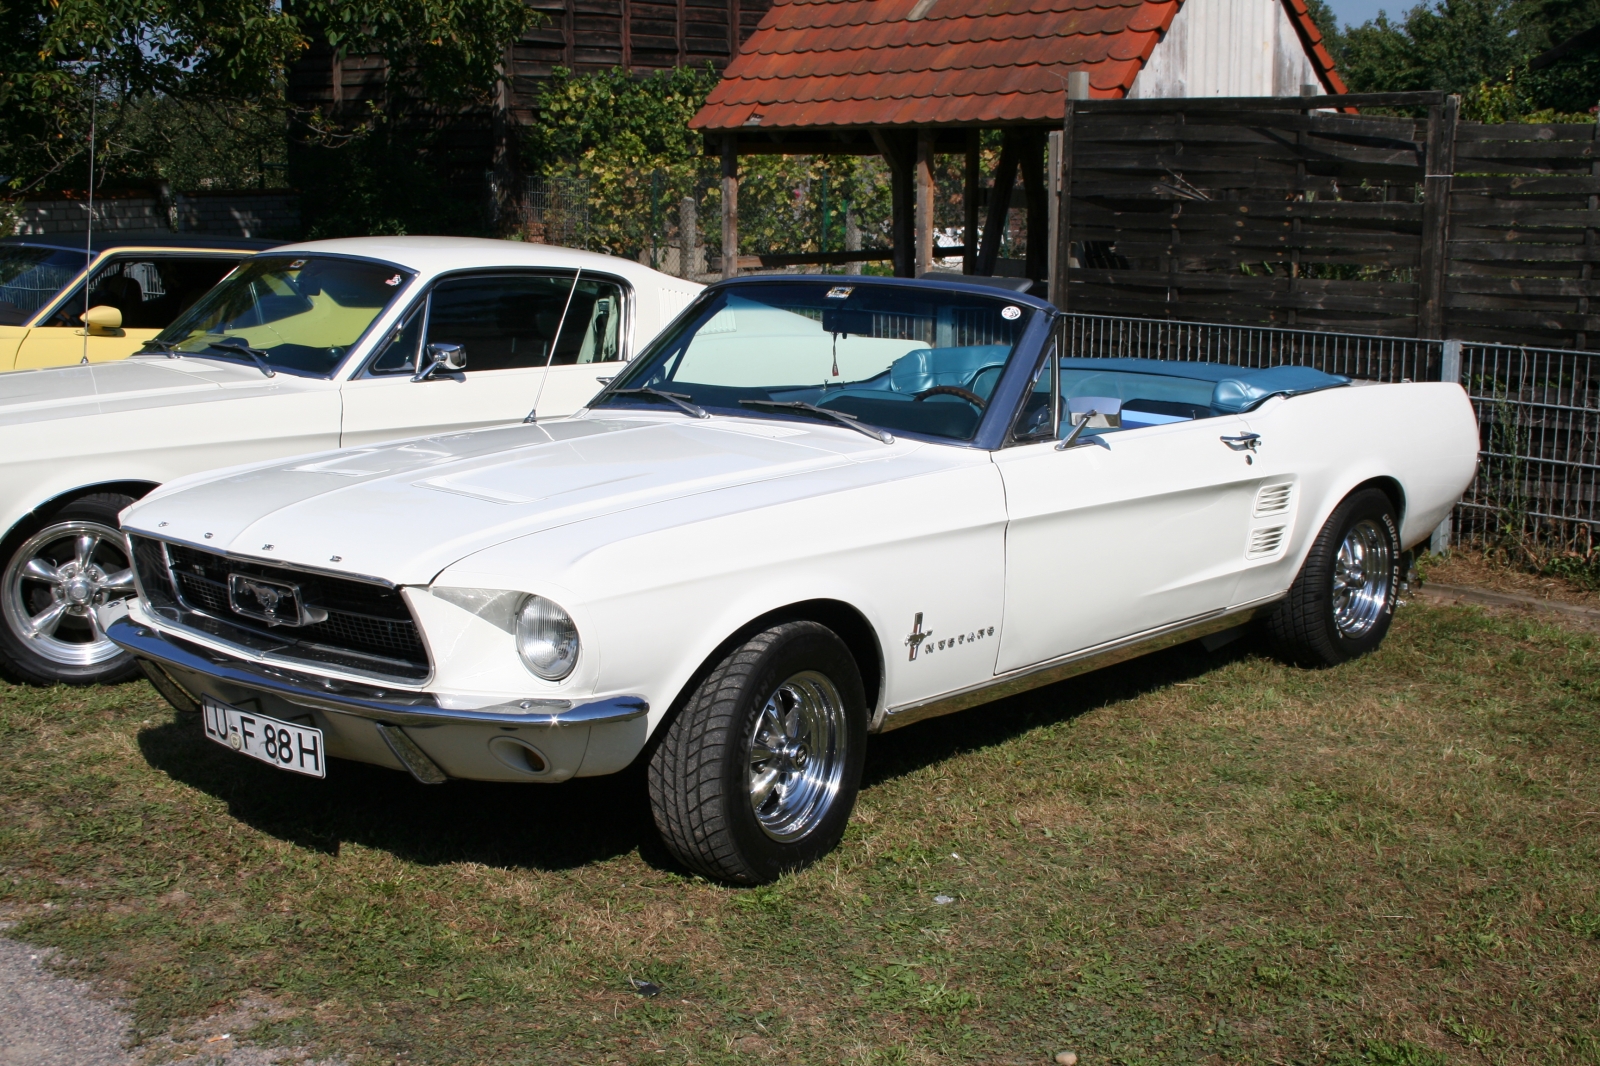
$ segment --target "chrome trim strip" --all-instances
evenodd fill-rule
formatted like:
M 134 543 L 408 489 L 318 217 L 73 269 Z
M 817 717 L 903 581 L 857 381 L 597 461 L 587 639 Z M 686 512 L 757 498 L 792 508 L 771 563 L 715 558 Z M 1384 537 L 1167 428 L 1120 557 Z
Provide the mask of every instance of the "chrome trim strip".
M 275 569 L 292 571 L 358 582 L 397 591 L 403 586 L 378 577 L 328 569 L 281 560 L 247 555 L 230 551 L 222 551 L 212 546 L 187 541 L 181 538 L 151 533 L 139 529 L 125 530 L 125 534 L 136 535 L 161 543 L 164 551 L 167 544 L 176 544 L 220 558 Z M 169 572 L 172 565 L 168 556 Z
M 443 772 L 400 727 L 376 722 L 375 728 L 392 753 L 420 784 L 442 784 L 448 780 L 448 775 Z
M 930 718 L 953 713 L 1053 683 L 1241 625 L 1284 599 L 1281 594 L 1233 608 L 1214 611 L 1102 644 L 1014 671 L 981 683 L 925 701 L 888 709 L 874 725 L 874 732 L 886 732 Z
M 412 679 L 346 666 L 324 665 L 305 657 L 281 654 L 274 650 L 255 648 L 211 634 L 163 615 L 161 624 L 177 632 L 173 638 L 232 658 L 298 672 L 301 676 L 382 687 L 397 691 L 421 691 L 433 678 L 431 652 L 429 673 L 424 677 Z M 214 622 L 257 636 L 231 622 L 183 606 L 184 617 L 192 617 Z
M 297 705 L 405 726 L 425 726 L 455 723 L 480 723 L 553 727 L 623 722 L 647 715 L 650 706 L 643 697 L 626 695 L 587 700 L 528 698 L 471 710 L 443 708 L 431 693 L 412 693 L 362 684 L 336 682 L 252 662 L 241 661 L 156 631 L 153 627 L 123 617 L 107 630 L 107 637 L 140 659 L 149 659 L 161 665 L 276 696 Z

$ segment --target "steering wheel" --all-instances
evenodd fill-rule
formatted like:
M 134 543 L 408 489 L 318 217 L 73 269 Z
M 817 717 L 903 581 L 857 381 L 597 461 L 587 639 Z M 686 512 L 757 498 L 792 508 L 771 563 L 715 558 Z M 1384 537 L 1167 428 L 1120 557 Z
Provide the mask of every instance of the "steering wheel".
M 914 395 L 914 401 L 921 402 L 932 396 L 944 394 L 956 396 L 973 404 L 981 410 L 986 409 L 987 404 L 985 400 L 975 393 L 961 387 L 948 385 L 939 385 L 920 392 Z

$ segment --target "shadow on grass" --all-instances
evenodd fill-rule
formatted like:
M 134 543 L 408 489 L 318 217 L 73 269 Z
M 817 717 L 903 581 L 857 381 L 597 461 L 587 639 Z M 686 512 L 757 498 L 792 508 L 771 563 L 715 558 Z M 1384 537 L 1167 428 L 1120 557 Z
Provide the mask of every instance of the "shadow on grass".
M 548 786 L 455 781 L 438 786 L 422 786 L 401 771 L 334 759 L 325 780 L 300 777 L 251 761 L 204 739 L 198 716 L 177 713 L 172 720 L 139 733 L 139 747 L 151 766 L 226 803 L 232 816 L 260 831 L 299 846 L 335 855 L 345 843 L 386 851 L 404 860 L 425 865 L 470 862 L 503 868 L 572 869 L 638 851 L 642 860 L 656 869 L 685 873 L 662 844 L 651 819 L 643 761 L 618 774 Z M 871 739 L 863 788 L 870 788 L 952 757 L 1001 743 L 1032 730 L 1205 673 L 1254 650 L 1246 639 L 1211 654 L 1193 643 Z
M 951 715 L 928 720 L 872 739 L 862 788 L 866 789 L 964 753 L 972 752 L 1005 742 L 1031 730 L 1076 718 L 1112 703 L 1124 701 L 1205 674 L 1237 659 L 1265 653 L 1254 636 L 1248 635 L 1212 652 L 1206 652 L 1198 640 Z

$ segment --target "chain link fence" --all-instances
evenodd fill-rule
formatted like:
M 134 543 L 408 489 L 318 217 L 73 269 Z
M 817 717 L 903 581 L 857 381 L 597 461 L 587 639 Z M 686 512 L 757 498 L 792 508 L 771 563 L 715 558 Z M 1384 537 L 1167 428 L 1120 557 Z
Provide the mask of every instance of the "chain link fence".
M 1525 563 L 1540 563 L 1556 553 L 1594 560 L 1600 525 L 1600 353 L 1530 347 L 1070 313 L 1061 318 L 1059 341 L 1064 350 L 1083 357 L 1133 357 L 1257 367 L 1291 364 L 1382 382 L 1455 380 L 1464 386 L 1479 418 L 1480 448 L 1477 476 L 1434 541 L 1437 548 L 1454 541 L 1505 550 Z

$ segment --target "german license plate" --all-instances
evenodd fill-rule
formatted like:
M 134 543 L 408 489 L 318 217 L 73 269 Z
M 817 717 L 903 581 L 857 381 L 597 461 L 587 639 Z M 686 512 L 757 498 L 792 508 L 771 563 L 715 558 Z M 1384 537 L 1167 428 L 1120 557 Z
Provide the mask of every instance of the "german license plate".
M 275 719 L 228 705 L 207 696 L 202 699 L 204 729 L 207 737 L 240 753 L 289 771 L 321 778 L 325 777 L 324 737 L 321 730 Z

